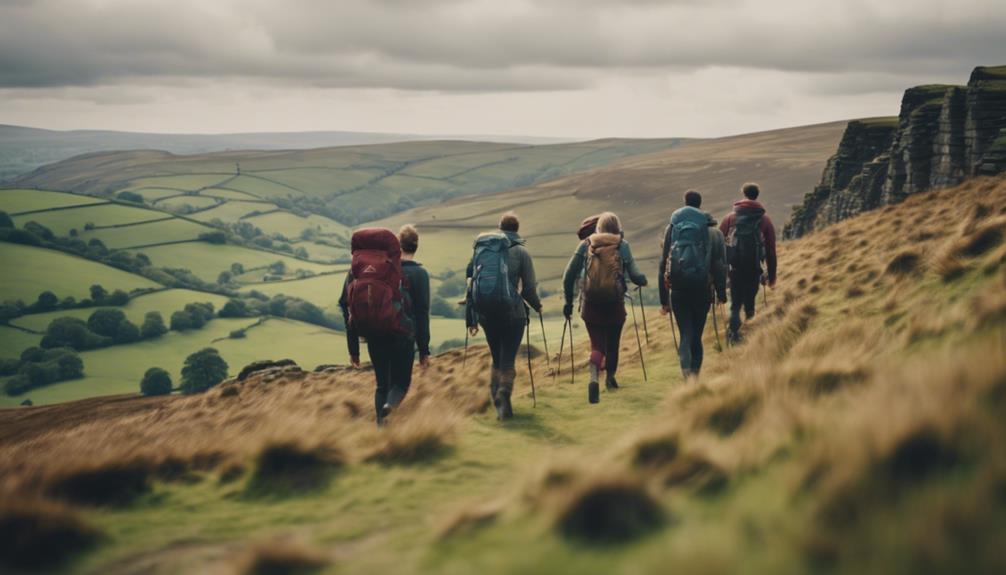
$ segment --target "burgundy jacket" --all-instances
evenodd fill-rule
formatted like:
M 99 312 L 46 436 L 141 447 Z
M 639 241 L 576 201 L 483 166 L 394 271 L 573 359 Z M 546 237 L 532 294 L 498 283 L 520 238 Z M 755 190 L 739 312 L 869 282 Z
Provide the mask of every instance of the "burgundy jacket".
M 775 284 L 777 266 L 776 249 L 776 235 L 774 226 L 761 203 L 755 200 L 744 199 L 737 201 L 733 204 L 734 211 L 724 218 L 719 227 L 725 238 L 729 238 L 730 234 L 735 222 L 737 212 L 747 210 L 760 210 L 764 213 L 761 218 L 760 225 L 766 260 L 768 277 L 769 282 Z

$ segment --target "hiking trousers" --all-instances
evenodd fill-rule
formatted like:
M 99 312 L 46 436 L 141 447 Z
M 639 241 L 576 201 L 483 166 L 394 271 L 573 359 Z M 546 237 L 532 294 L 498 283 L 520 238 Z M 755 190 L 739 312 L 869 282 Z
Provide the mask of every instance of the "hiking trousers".
M 496 318 L 481 316 L 479 322 L 485 334 L 491 352 L 493 369 L 506 373 L 515 372 L 516 358 L 526 327 L 525 318 L 512 318 L 508 317 Z
M 740 274 L 731 271 L 730 280 L 730 310 L 729 331 L 738 334 L 742 322 L 740 316 L 742 307 L 744 309 L 746 318 L 750 319 L 755 313 L 755 305 L 760 283 L 760 275 Z
M 701 368 L 704 356 L 702 337 L 711 305 L 711 294 L 706 290 L 679 290 L 671 291 L 671 305 L 680 335 L 678 354 L 682 371 L 685 376 L 698 375 Z
M 608 325 L 584 322 L 589 335 L 591 347 L 590 362 L 600 370 L 605 370 L 609 378 L 613 378 L 617 370 L 619 360 L 620 340 L 624 322 L 612 325 Z
M 380 420 L 382 407 L 386 404 L 393 408 L 397 407 L 405 397 L 410 387 L 416 348 L 415 340 L 411 335 L 395 335 L 367 338 L 368 351 L 374 368 L 376 381 L 375 398 L 375 409 Z

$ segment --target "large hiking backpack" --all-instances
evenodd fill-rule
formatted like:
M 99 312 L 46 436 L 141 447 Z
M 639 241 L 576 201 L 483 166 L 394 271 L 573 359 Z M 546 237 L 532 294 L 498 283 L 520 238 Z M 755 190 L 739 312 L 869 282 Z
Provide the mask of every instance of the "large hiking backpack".
M 401 262 L 401 251 L 398 237 L 388 229 L 374 228 L 365 228 L 354 233 L 351 240 L 352 262 L 351 266 L 353 281 L 349 284 L 347 295 L 350 325 L 360 335 L 367 337 L 409 332 L 405 315 L 408 305 L 404 290 L 404 278 Z
M 687 207 L 678 211 L 672 218 L 671 244 L 666 265 L 666 272 L 672 286 L 687 289 L 705 289 L 709 282 L 709 242 L 708 219 L 705 213 L 697 209 Z
M 520 298 L 515 286 L 511 284 L 509 277 L 508 254 L 513 242 L 502 232 L 492 232 L 479 235 L 474 244 L 471 296 L 473 306 L 477 313 L 491 315 L 512 313 L 520 305 Z
M 615 303 L 623 300 L 626 288 L 624 280 L 623 264 L 620 252 L 621 237 L 617 234 L 595 233 L 587 239 L 588 245 L 582 291 L 584 301 L 592 303 Z
M 760 210 L 736 210 L 734 224 L 726 241 L 728 263 L 733 271 L 748 274 L 758 274 L 761 270 L 761 264 L 765 257 L 765 253 L 761 230 L 761 222 L 764 212 Z

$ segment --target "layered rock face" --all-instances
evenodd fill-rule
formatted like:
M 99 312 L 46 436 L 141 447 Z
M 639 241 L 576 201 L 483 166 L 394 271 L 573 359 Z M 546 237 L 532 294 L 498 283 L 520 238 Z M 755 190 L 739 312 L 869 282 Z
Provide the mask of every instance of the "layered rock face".
M 899 117 L 850 121 L 836 153 L 828 162 L 819 185 L 805 196 L 803 204 L 796 207 L 783 233 L 786 238 L 799 237 L 811 231 L 869 210 L 900 201 L 911 194 L 937 187 L 953 186 L 970 176 L 999 174 L 1006 171 L 1006 66 L 975 68 L 967 86 L 930 85 L 911 88 L 904 93 Z

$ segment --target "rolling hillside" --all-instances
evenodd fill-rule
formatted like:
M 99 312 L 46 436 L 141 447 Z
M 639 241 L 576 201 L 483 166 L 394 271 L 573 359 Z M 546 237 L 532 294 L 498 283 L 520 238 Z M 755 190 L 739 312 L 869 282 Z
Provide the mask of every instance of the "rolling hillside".
M 646 273 L 655 275 L 661 235 L 672 211 L 682 205 L 683 192 L 693 188 L 704 194 L 703 208 L 718 218 L 729 211 L 742 183 L 753 180 L 763 185 L 762 201 L 776 219 L 779 233 L 791 208 L 813 186 L 843 133 L 845 122 L 839 122 L 686 143 L 676 148 L 624 160 L 614 165 L 568 176 L 516 191 L 461 199 L 413 210 L 376 222 L 393 228 L 403 223 L 415 223 L 422 233 L 420 258 L 435 274 L 448 269 L 463 269 L 476 233 L 496 226 L 500 213 L 513 208 L 522 218 L 522 232 L 535 259 L 540 281 L 551 290 L 557 288 L 557 282 L 576 244 L 574 233 L 583 218 L 609 209 L 619 214 L 636 258 L 644 260 Z
M 459 349 L 434 357 L 430 368 L 419 371 L 406 404 L 383 432 L 373 427 L 371 372 L 336 367 L 310 374 L 292 366 L 265 368 L 195 397 L 117 397 L 0 412 L 0 523 L 30 525 L 37 547 L 10 546 L 4 560 L 94 573 L 255 572 L 263 566 L 333 573 L 670 573 L 996 573 L 1006 569 L 1001 551 L 1006 531 L 1006 386 L 1006 179 L 999 177 L 926 193 L 781 245 L 780 284 L 746 328 L 745 344 L 716 353 L 713 326 L 706 330 L 707 363 L 699 382 L 681 381 L 666 320 L 651 318 L 645 382 L 633 341 L 624 339 L 622 388 L 590 406 L 585 397 L 586 338 L 576 340 L 577 385 L 569 385 L 567 364 L 554 380 L 536 355 L 537 408 L 532 407 L 526 371 L 518 374 L 517 418 L 502 426 L 490 415 L 483 381 L 488 352 L 476 347 L 464 367 Z

